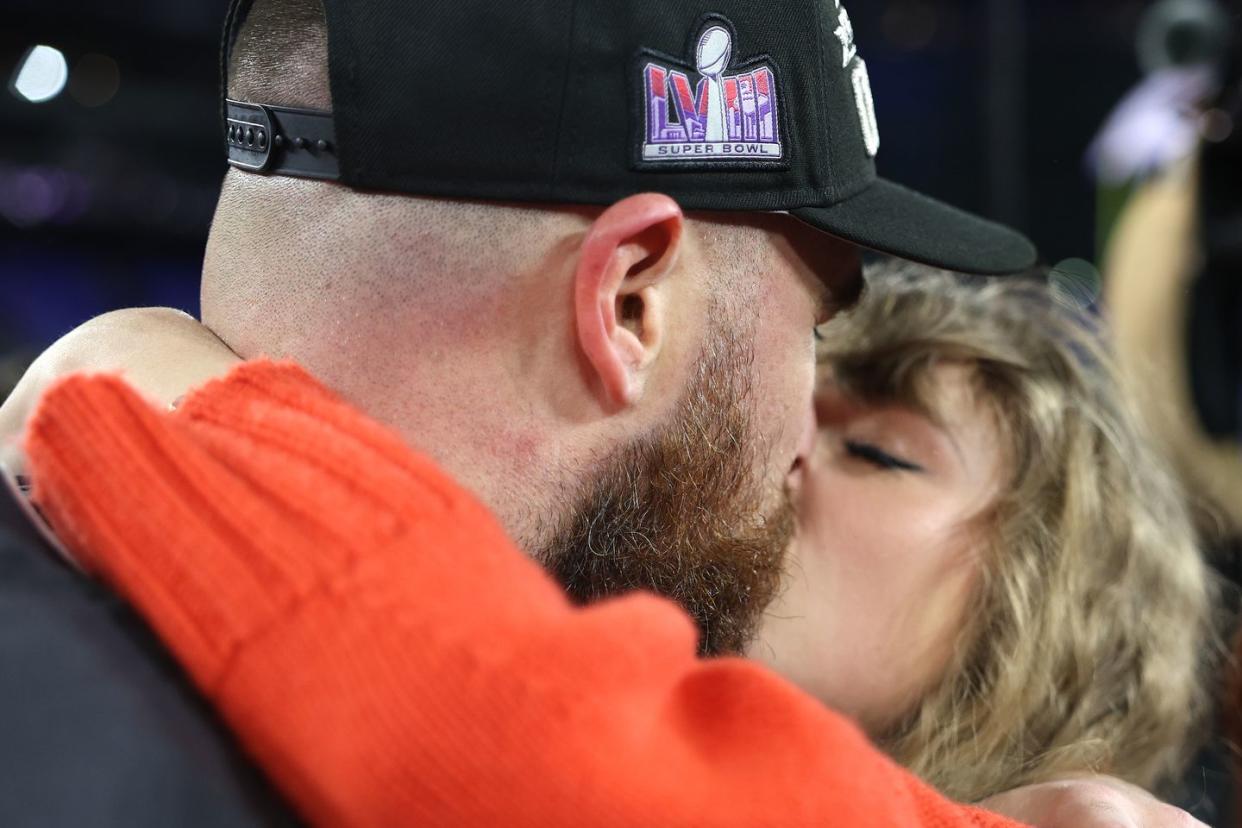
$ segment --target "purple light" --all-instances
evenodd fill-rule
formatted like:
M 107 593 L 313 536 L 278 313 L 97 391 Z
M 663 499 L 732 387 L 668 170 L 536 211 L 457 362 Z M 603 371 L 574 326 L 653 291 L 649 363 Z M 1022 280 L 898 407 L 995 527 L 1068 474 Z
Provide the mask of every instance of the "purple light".
M 0 211 L 10 222 L 19 227 L 32 227 L 44 223 L 55 216 L 65 200 L 67 186 L 63 179 L 41 169 L 33 168 L 20 171 L 13 176 L 11 185 L 2 189 L 7 192 L 7 198 L 0 202 Z

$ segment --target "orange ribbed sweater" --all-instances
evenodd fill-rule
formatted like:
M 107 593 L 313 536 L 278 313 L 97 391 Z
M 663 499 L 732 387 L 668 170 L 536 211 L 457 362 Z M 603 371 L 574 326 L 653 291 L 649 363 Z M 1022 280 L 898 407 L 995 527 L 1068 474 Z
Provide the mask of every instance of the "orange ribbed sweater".
M 72 377 L 48 392 L 27 434 L 36 501 L 80 560 L 119 589 L 145 616 L 261 766 L 310 821 L 325 826 L 1005 826 L 1005 819 L 947 801 L 876 751 L 855 727 L 764 668 L 740 659 L 698 660 L 694 627 L 673 604 L 643 594 L 574 609 L 542 570 L 513 546 L 488 512 L 434 464 L 337 399 L 294 365 L 250 363 L 188 397 L 176 413 L 157 412 L 116 377 Z

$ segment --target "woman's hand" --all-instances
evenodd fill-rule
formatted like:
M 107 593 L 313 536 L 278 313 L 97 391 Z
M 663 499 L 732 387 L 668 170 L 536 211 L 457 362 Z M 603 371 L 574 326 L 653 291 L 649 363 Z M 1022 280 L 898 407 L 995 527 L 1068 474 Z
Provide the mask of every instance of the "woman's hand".
M 95 318 L 62 337 L 35 361 L 0 409 L 0 461 L 11 473 L 20 474 L 25 464 L 20 444 L 26 425 L 44 391 L 57 380 L 73 373 L 120 373 L 142 393 L 163 406 L 169 406 L 190 389 L 225 372 L 240 359 L 208 329 L 188 314 L 166 308 L 118 310 Z
M 1102 776 L 1088 776 L 1032 785 L 997 795 L 979 803 L 980 807 L 1039 828 L 1077 828 L 1082 825 L 1097 828 L 1205 828 L 1202 824 L 1181 809 L 1162 803 L 1144 790 L 1112 777 Z

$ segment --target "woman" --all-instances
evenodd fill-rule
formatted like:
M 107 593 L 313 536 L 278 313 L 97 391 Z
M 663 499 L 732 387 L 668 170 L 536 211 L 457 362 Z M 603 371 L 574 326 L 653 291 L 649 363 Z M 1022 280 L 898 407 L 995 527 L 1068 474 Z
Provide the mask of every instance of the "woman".
M 762 674 L 731 660 L 696 667 L 684 642 L 650 646 L 656 632 L 680 640 L 679 626 L 651 602 L 618 602 L 593 610 L 570 610 L 502 545 L 493 526 L 453 555 L 386 549 L 401 534 L 382 521 L 357 538 L 338 525 L 352 514 L 407 509 L 406 482 L 465 504 L 425 461 L 389 458 L 401 449 L 301 376 L 261 365 L 190 396 L 171 419 L 142 415 L 115 388 L 84 379 L 48 402 L 33 429 L 35 481 L 56 527 L 88 564 L 118 584 L 150 620 L 275 779 L 312 817 L 359 823 L 424 805 L 437 773 L 457 762 L 490 774 L 535 742 L 588 727 L 576 759 L 621 769 L 655 738 L 681 733 L 690 752 L 659 751 L 660 773 L 615 779 L 613 787 L 677 785 L 679 806 L 745 822 L 746 807 L 798 824 L 838 782 L 817 771 L 821 785 L 794 797 L 745 784 L 749 760 L 732 750 L 780 735 L 810 763 L 825 732 L 840 746 L 849 738 Z M 1194 661 L 1204 648 L 1209 593 L 1175 493 L 1149 462 L 1090 333 L 1035 286 L 973 289 L 941 276 L 930 282 L 879 280 L 859 309 L 827 332 L 822 445 L 802 494 L 803 530 L 792 553 L 789 587 L 751 650 L 806 689 L 857 718 L 901 760 L 969 802 L 1026 783 L 1098 769 L 1150 784 L 1173 771 L 1198 705 Z M 425 753 L 464 703 L 484 717 L 466 729 L 479 737 L 519 727 L 502 752 Z M 140 524 L 117 516 L 138 482 L 161 486 L 170 504 Z M 723 799 L 719 783 L 700 790 L 686 770 L 710 755 L 715 769 L 734 768 L 746 796 Z M 352 435 L 367 464 L 308 452 L 306 440 L 324 431 Z M 557 698 L 547 713 L 576 727 L 529 730 L 530 704 L 587 674 L 589 683 Z M 421 705 L 431 667 L 463 681 L 452 696 Z M 537 681 L 518 683 L 522 704 L 478 705 L 537 668 Z M 126 482 L 82 478 L 54 431 L 79 459 Z M 438 579 L 436 594 L 411 601 L 401 585 Z M 542 791 L 525 770 L 526 788 L 507 788 L 505 805 Z M 583 693 L 638 706 L 580 707 Z M 331 574 L 360 560 L 370 569 L 342 580 Z M 859 764 L 853 777 L 880 780 L 880 770 Z M 290 522 L 310 504 L 313 527 Z M 529 629 L 531 637 L 515 657 L 510 645 Z M 460 601 L 475 609 L 463 633 Z M 289 627 L 312 614 L 308 604 L 323 624 Z
M 1204 708 L 1205 660 L 1213 648 L 1209 578 L 1196 546 L 1184 498 L 1141 431 L 1092 320 L 1031 282 L 999 281 L 985 286 L 921 270 L 875 278 L 858 308 L 827 326 L 819 407 L 821 438 L 803 498 L 799 537 L 791 551 L 786 591 L 773 605 L 751 653 L 835 708 L 856 717 L 892 755 L 952 796 L 971 801 L 1014 787 L 1089 769 L 1113 774 L 1153 789 L 1177 778 Z

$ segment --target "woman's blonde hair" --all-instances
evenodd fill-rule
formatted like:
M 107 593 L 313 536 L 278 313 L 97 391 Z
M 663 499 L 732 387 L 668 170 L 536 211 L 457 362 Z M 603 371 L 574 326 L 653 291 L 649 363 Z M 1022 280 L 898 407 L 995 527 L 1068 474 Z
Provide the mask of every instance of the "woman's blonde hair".
M 994 414 L 1009 476 L 990 510 L 981 519 L 991 542 L 980 562 L 981 574 L 949 670 L 897 724 L 875 737 L 895 758 L 953 798 L 971 802 L 999 792 L 1075 773 L 1104 772 L 1155 790 L 1178 777 L 1203 720 L 1209 662 L 1215 652 L 1213 584 L 1197 546 L 1184 495 L 1149 444 L 1105 347 L 1100 320 L 1063 302 L 1043 283 L 1026 280 L 977 283 L 949 274 L 905 267 L 874 276 L 859 306 L 827 326 L 821 354 L 844 392 L 862 401 L 908 404 L 936 418 L 933 366 L 947 362 L 971 366 L 975 395 Z

